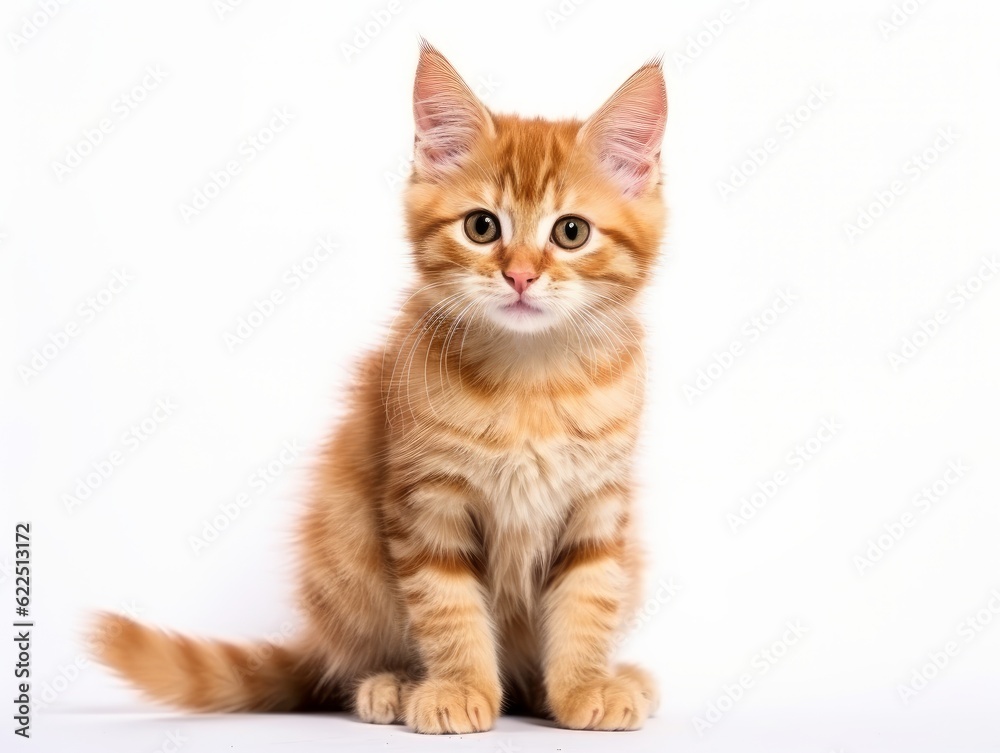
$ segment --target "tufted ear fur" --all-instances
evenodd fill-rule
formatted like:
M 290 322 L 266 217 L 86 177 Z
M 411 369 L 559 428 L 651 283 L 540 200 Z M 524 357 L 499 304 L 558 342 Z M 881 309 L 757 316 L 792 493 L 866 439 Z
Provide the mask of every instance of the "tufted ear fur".
M 578 139 L 592 148 L 610 176 L 620 187 L 624 194 L 630 197 L 638 196 L 658 181 L 660 152 L 667 114 L 667 96 L 660 60 L 654 60 L 642 67 L 627 80 L 581 128 Z
M 494 128 L 489 112 L 442 54 L 422 39 L 420 56 L 415 79 L 413 102 L 416 131 L 415 146 L 415 166 L 418 171 L 431 174 L 446 172 L 459 163 L 478 138 L 484 135 L 492 135 Z

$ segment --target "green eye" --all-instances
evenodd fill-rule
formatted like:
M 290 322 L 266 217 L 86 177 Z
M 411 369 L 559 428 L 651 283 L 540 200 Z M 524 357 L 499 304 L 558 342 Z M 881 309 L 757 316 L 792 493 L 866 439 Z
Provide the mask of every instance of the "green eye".
M 568 216 L 558 219 L 552 230 L 552 241 L 562 248 L 572 250 L 579 248 L 585 244 L 590 234 L 590 225 L 584 220 L 575 216 Z
M 464 224 L 465 233 L 472 241 L 482 244 L 490 243 L 500 238 L 500 224 L 496 216 L 484 210 L 477 210 L 466 216 Z

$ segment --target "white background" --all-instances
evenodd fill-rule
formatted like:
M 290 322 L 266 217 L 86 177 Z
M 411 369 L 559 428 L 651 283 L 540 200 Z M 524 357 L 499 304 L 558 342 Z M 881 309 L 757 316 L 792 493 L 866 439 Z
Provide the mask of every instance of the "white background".
M 645 750 L 1000 750 L 1000 615 L 989 611 L 991 591 L 1000 587 L 999 278 L 970 283 L 988 258 L 997 262 L 999 5 L 987 1 L 901 3 L 914 13 L 895 16 L 890 0 L 528 3 L 416 2 L 284 3 L 251 0 L 222 15 L 211 1 L 69 3 L 47 18 L 38 3 L 17 0 L 0 12 L 0 278 L 3 540 L 10 541 L 15 520 L 32 522 L 33 694 L 42 701 L 31 726 L 36 749 L 172 750 L 168 732 L 181 731 L 185 750 L 348 749 L 366 744 L 399 749 L 446 745 L 396 728 L 371 728 L 345 716 L 207 719 L 116 713 L 149 709 L 99 668 L 85 664 L 79 639 L 87 610 L 132 605 L 143 619 L 196 633 L 253 638 L 292 620 L 289 537 L 316 448 L 344 407 L 343 387 L 355 358 L 380 340 L 410 277 L 402 235 L 400 186 L 412 142 L 411 91 L 419 33 L 430 38 L 496 110 L 557 117 L 588 115 L 645 59 L 663 52 L 670 104 L 664 158 L 671 221 L 661 270 L 646 300 L 650 359 L 650 404 L 641 452 L 641 508 L 650 555 L 650 601 L 622 652 L 651 666 L 666 698 L 659 717 L 631 736 L 563 732 L 529 721 L 503 720 L 497 731 L 450 744 L 495 751 L 628 747 Z M 248 340 L 231 349 L 224 338 L 275 288 L 286 298 Z M 189 223 L 180 209 L 232 159 L 240 173 Z M 190 540 L 242 492 L 252 501 L 207 547 L 195 553 Z M 958 654 L 906 704 L 898 690 L 951 640 Z M 67 510 L 66 495 L 115 450 L 122 460 L 86 501 Z M 785 483 L 734 532 L 729 516 L 767 480 L 784 471 Z M 912 523 L 870 568 L 855 560 L 905 512 Z M 339 246 L 297 288 L 285 282 L 323 236 Z M 122 438 L 164 399 L 177 406 L 141 443 Z M 790 465 L 787 455 L 818 433 L 825 419 L 841 427 L 806 462 Z M 781 640 L 791 620 L 806 631 L 763 675 L 760 651 Z M 275 107 L 291 113 L 291 122 L 258 152 L 243 141 L 269 124 Z M 969 469 L 928 507 L 914 498 L 945 473 L 952 461 Z M 262 489 L 254 471 L 278 458 L 284 441 L 303 449 Z M 100 312 L 86 314 L 89 303 L 121 269 L 132 280 Z M 157 65 L 165 76 L 131 111 L 121 100 Z M 78 333 L 30 376 L 32 358 L 75 323 Z M 347 49 L 374 12 L 390 20 L 355 53 Z M 13 600 L 12 546 L 3 545 L 3 603 Z M 888 357 L 914 336 L 922 347 L 895 368 Z M 97 147 L 78 146 L 105 117 L 112 122 Z M 69 174 L 55 168 L 72 151 L 89 151 Z M 726 691 L 746 673 L 753 684 L 730 704 Z M 768 311 L 779 290 L 796 299 L 783 314 Z M 946 318 L 931 338 L 918 333 L 942 309 Z M 726 711 L 699 736 L 695 718 L 713 719 L 711 705 Z M 860 237 L 846 230 L 876 201 Z M 720 188 L 736 171 L 747 179 L 732 192 Z M 710 369 L 735 341 L 741 355 Z M 689 398 L 703 369 L 708 388 Z

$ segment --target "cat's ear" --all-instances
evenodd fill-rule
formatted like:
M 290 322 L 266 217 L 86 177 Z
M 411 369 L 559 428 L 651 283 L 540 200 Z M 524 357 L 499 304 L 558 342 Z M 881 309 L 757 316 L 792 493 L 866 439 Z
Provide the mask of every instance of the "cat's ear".
M 446 59 L 432 46 L 421 38 L 420 57 L 415 78 L 413 104 L 415 121 L 415 167 L 431 173 L 441 173 L 457 165 L 481 135 L 493 135 L 494 127 L 489 112 Z
M 628 197 L 638 196 L 658 180 L 660 151 L 667 115 L 667 97 L 661 62 L 657 59 L 646 64 L 630 77 L 581 128 L 578 138 L 592 149 L 610 176 Z

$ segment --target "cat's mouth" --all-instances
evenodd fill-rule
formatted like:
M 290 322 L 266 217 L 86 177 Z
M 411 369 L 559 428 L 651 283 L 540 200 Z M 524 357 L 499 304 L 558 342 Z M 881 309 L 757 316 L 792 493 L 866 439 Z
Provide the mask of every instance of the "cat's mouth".
M 504 306 L 501 309 L 506 313 L 518 315 L 539 315 L 544 313 L 543 310 L 529 303 L 522 299 L 520 299 L 512 303 Z
M 492 309 L 491 316 L 499 324 L 507 329 L 518 332 L 530 333 L 539 332 L 546 329 L 554 323 L 551 311 L 535 303 L 520 298 L 514 302 L 498 305 Z

